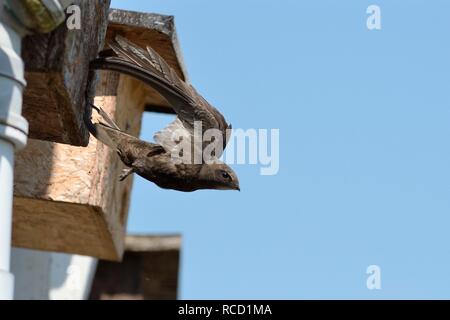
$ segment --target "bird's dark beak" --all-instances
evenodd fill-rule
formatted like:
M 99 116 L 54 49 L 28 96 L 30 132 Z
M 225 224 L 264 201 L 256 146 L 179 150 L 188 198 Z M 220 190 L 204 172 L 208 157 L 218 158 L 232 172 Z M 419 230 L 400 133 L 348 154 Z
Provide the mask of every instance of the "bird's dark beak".
M 240 192 L 240 187 L 238 186 L 237 185 L 236 190 Z

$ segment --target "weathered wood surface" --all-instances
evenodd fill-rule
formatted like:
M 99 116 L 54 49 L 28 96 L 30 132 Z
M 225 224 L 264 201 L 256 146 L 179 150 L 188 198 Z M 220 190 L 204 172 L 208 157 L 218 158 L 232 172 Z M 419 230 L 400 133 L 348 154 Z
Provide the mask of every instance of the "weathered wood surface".
M 17 154 L 15 173 L 13 237 L 13 244 L 18 247 L 81 254 L 112 260 L 120 260 L 124 249 L 124 239 L 132 181 L 132 177 L 120 183 L 117 179 L 123 167 L 116 153 L 89 136 L 82 120 L 87 92 L 95 91 L 95 104 L 101 106 L 117 121 L 119 126 L 135 136 L 139 135 L 142 113 L 149 104 L 154 111 L 173 112 L 163 98 L 139 81 L 113 72 L 102 71 L 99 81 L 86 85 L 89 60 L 96 56 L 96 50 L 102 47 L 102 37 L 108 1 L 80 1 L 83 14 L 82 31 L 67 31 L 64 26 L 49 35 L 35 36 L 26 40 L 23 54 L 26 60 L 28 85 L 25 95 L 24 113 L 30 123 L 30 139 L 26 148 Z M 177 43 L 173 17 L 116 10 L 111 10 L 109 14 L 110 23 L 107 34 L 109 40 L 116 32 L 143 46 L 150 45 L 157 50 L 182 77 L 186 78 Z
M 108 12 L 110 0 L 77 0 L 73 2 L 81 8 L 81 30 L 69 30 L 64 23 L 51 33 L 29 36 L 24 39 L 22 55 L 25 62 L 27 86 L 24 92 L 23 114 L 29 123 L 29 138 L 45 140 L 81 146 L 87 145 L 89 135 L 83 123 L 82 118 L 85 107 L 85 94 L 88 83 L 88 69 L 89 61 L 96 57 L 98 52 L 103 46 L 107 26 Z
M 68 30 L 65 23 L 49 34 L 28 36 L 24 39 L 22 55 L 25 62 L 27 86 L 24 92 L 23 114 L 29 122 L 30 126 L 29 136 L 30 138 L 80 146 L 86 146 L 88 142 L 88 133 L 83 123 L 82 118 L 85 107 L 85 92 L 89 90 L 88 67 L 89 61 L 96 57 L 98 52 L 104 46 L 105 32 L 107 42 L 116 34 L 120 34 L 142 46 L 151 45 L 176 71 L 182 79 L 188 80 L 179 46 L 173 16 L 135 12 L 113 9 L 108 11 L 110 0 L 92 0 L 88 1 L 78 0 L 73 2 L 81 7 L 81 30 Z M 146 95 L 145 110 L 168 113 L 174 113 L 166 100 L 150 87 L 142 87 Z
M 172 68 L 176 71 L 180 78 L 187 81 L 187 73 L 184 65 L 178 40 L 173 16 L 162 15 L 158 14 L 128 11 L 115 9 L 109 10 L 109 24 L 106 37 L 108 43 L 117 34 L 124 36 L 128 39 L 144 48 L 149 45 L 161 55 Z M 148 87 L 144 87 L 146 95 L 146 111 L 151 111 L 167 113 L 174 113 L 173 110 L 162 96 L 154 90 Z
M 123 253 L 124 239 L 132 181 L 132 176 L 122 182 L 118 182 L 119 175 L 124 166 L 115 152 L 91 137 L 88 147 L 78 147 L 38 140 L 30 140 L 26 148 L 17 154 L 15 171 L 13 233 L 13 245 L 18 247 L 80 254 L 118 261 Z M 103 71 L 98 84 L 96 97 L 94 103 L 107 111 L 120 127 L 135 136 L 139 135 L 144 104 L 144 98 L 140 93 L 142 84 L 126 76 L 119 76 L 115 73 Z
M 149 236 L 129 237 L 128 235 L 126 242 L 126 249 L 122 263 L 117 263 L 106 261 L 99 261 L 91 290 L 90 299 L 111 300 L 120 300 L 125 299 L 138 300 L 161 299 L 177 299 L 179 264 L 179 260 L 181 248 L 181 238 L 178 236 Z

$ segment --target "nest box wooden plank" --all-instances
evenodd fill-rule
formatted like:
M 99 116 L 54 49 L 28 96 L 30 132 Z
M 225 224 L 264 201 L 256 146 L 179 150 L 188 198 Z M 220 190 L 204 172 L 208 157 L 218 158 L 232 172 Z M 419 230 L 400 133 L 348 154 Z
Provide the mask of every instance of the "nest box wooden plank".
M 16 159 L 14 193 L 13 246 L 86 255 L 111 260 L 120 260 L 124 250 L 124 240 L 132 182 L 132 176 L 119 183 L 118 178 L 124 166 L 115 152 L 93 138 L 83 142 L 89 137 L 82 121 L 85 102 L 76 103 L 71 95 L 66 96 L 67 100 L 56 102 L 44 92 L 39 96 L 28 95 L 33 98 L 32 106 L 29 101 L 26 115 L 33 127 L 31 137 L 40 139 L 30 139 L 26 148 L 18 153 Z M 95 85 L 95 104 L 102 107 L 128 133 L 139 136 L 142 114 L 147 106 L 152 105 L 167 108 L 155 94 L 140 82 L 127 76 L 107 71 L 101 71 Z M 153 14 L 145 14 L 111 10 L 109 15 L 108 38 L 117 32 L 133 41 L 140 41 L 154 48 L 185 78 L 176 40 L 172 18 Z M 38 71 L 35 81 L 29 81 L 31 91 L 39 91 L 39 85 L 47 86 L 46 90 L 58 91 L 65 86 L 83 85 L 81 79 L 75 76 L 67 83 L 46 81 L 55 76 L 51 70 Z M 63 60 L 81 74 L 88 70 L 88 60 L 73 61 Z M 96 12 L 100 8 L 89 8 Z
M 80 29 L 69 29 L 64 23 L 51 33 L 28 36 L 23 40 L 22 56 L 25 63 L 25 78 L 27 82 L 23 97 L 23 114 L 29 123 L 29 138 L 38 139 L 81 146 L 87 146 L 89 135 L 83 123 L 83 114 L 86 98 L 85 93 L 87 88 L 89 72 L 88 67 L 89 61 L 96 57 L 99 49 L 103 47 L 108 20 L 109 0 L 98 0 L 88 1 L 78 0 L 73 3 L 79 6 L 81 14 Z

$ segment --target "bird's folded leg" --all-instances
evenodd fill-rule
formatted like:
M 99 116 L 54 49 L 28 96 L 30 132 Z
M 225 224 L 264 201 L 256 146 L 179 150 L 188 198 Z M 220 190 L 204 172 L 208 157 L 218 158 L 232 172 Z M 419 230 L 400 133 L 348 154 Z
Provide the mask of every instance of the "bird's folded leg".
M 119 177 L 119 181 L 121 181 L 125 180 L 128 176 L 134 172 L 134 169 L 132 168 L 126 168 L 122 170 L 122 172 Z

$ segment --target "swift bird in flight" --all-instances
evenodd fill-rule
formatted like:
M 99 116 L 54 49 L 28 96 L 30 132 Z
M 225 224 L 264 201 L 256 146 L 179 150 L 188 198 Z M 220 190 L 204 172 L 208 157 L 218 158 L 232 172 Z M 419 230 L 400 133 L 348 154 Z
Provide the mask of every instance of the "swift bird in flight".
M 120 180 L 124 180 L 130 173 L 135 173 L 163 188 L 188 192 L 203 189 L 240 190 L 238 177 L 229 166 L 218 160 L 227 144 L 231 130 L 231 127 L 220 112 L 212 106 L 190 85 L 181 80 L 173 69 L 152 48 L 147 46 L 145 50 L 120 36 L 116 36 L 114 41 L 109 45 L 116 55 L 112 56 L 102 56 L 92 61 L 90 67 L 96 69 L 110 70 L 126 74 L 142 81 L 156 90 L 165 98 L 177 114 L 177 118 L 164 129 L 156 133 L 154 137 L 156 143 L 145 142 L 122 131 L 100 107 L 92 106 L 104 120 L 93 124 L 88 111 L 85 116 L 85 122 L 91 134 L 103 143 L 116 150 L 121 160 L 127 167 L 120 176 Z M 210 130 L 219 134 L 209 141 L 201 141 L 200 145 L 194 141 L 199 138 L 195 137 L 198 122 L 201 124 L 201 139 L 206 132 Z M 210 156 L 205 156 L 204 151 L 208 145 L 212 146 Z M 180 140 L 184 146 L 179 152 Z M 181 158 L 189 161 L 180 161 Z

